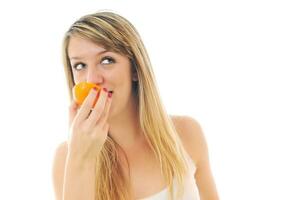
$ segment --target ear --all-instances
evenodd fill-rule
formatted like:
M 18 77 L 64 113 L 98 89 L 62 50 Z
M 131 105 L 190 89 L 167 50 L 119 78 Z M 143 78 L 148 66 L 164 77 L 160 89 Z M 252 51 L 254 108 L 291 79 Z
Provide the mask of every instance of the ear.
M 131 69 L 132 77 L 132 81 L 137 82 L 138 80 L 137 67 L 136 63 L 132 58 L 131 61 Z
M 136 81 L 134 82 L 138 81 L 138 76 L 136 70 L 134 73 L 133 71 L 132 77 L 132 81 Z

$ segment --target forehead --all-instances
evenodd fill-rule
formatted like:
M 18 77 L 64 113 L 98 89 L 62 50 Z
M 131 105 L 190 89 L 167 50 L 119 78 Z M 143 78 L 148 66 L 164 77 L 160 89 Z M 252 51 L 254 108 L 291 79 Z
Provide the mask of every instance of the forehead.
M 69 41 L 68 48 L 68 53 L 69 57 L 78 57 L 88 55 L 92 55 L 96 54 L 100 52 L 106 51 L 105 47 L 99 44 L 97 44 L 87 39 L 82 38 L 77 36 L 71 36 Z

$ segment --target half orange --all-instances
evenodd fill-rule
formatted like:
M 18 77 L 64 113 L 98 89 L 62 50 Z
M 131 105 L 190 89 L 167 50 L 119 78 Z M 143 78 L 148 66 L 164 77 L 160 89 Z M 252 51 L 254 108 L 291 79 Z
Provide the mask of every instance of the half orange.
M 78 105 L 82 105 L 82 104 L 92 88 L 96 88 L 98 91 L 98 92 L 93 104 L 93 109 L 95 105 L 99 96 L 101 89 L 102 89 L 101 86 L 97 85 L 93 83 L 85 82 L 81 82 L 77 84 L 73 87 L 73 97 L 75 101 Z

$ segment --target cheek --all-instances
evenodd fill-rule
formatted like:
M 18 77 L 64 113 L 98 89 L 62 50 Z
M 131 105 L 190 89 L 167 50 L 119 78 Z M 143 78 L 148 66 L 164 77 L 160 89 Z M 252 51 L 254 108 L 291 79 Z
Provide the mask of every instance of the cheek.
M 81 80 L 81 79 L 79 75 L 77 75 L 79 74 L 73 71 L 72 70 L 73 78 L 73 79 L 76 85 L 77 84 L 82 81 Z
M 81 82 L 85 82 L 86 80 L 86 74 L 83 72 L 78 73 L 80 72 L 73 72 L 73 77 L 75 84 L 77 84 Z
M 121 90 L 125 93 L 129 93 L 131 89 L 131 81 L 127 74 L 123 72 L 123 74 L 119 73 L 122 74 L 114 80 L 116 80 L 116 84 L 117 88 L 121 88 Z
M 121 76 L 113 78 L 115 80 L 111 82 L 114 90 L 113 97 L 115 97 L 115 101 L 116 99 L 121 105 L 126 104 L 130 97 L 131 93 L 131 83 L 129 79 L 122 76 Z
M 81 82 L 78 77 L 75 77 L 74 75 L 74 83 L 77 84 Z

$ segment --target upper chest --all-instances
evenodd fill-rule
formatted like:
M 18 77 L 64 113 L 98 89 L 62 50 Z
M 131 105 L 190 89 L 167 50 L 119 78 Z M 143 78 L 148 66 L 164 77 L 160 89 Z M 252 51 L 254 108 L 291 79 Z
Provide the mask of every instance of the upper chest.
M 135 199 L 138 199 L 150 196 L 159 192 L 163 190 L 166 186 L 165 180 L 163 175 L 160 169 L 160 164 L 158 160 L 154 154 L 149 147 L 145 146 L 140 146 L 142 147 L 136 149 L 134 148 L 126 153 L 127 159 L 126 161 L 124 157 L 123 158 L 122 166 L 127 178 L 130 182 L 132 186 L 132 191 L 134 195 Z

